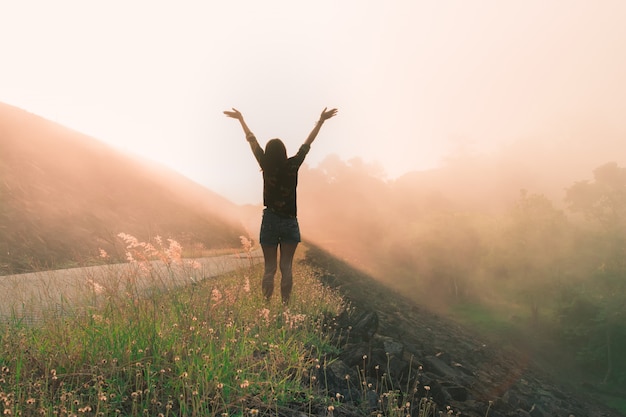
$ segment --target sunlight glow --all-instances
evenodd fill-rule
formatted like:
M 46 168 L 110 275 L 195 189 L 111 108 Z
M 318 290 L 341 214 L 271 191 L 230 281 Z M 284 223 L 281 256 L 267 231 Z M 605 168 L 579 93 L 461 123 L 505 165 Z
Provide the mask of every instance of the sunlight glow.
M 237 202 L 259 202 L 255 179 L 258 173 L 237 127 L 222 117 L 222 110 L 235 106 L 242 111 L 262 142 L 273 137 L 283 137 L 290 153 L 296 150 L 325 106 L 338 107 L 341 115 L 325 128 L 306 162 L 315 165 L 331 154 L 380 162 L 391 179 L 410 171 L 434 168 L 447 156 L 460 150 L 475 152 L 496 151 L 500 145 L 531 137 L 567 137 L 591 126 L 613 134 L 626 132 L 620 110 L 626 107 L 626 57 L 626 27 L 622 24 L 626 3 L 615 1 L 596 3 L 580 1 L 479 2 L 416 2 L 400 0 L 366 7 L 356 0 L 337 3 L 325 0 L 307 6 L 286 1 L 222 3 L 194 2 L 110 2 L 95 4 L 72 0 L 53 2 L 33 0 L 0 5 L 0 52 L 4 58 L 0 73 L 0 101 L 25 109 L 109 143 L 118 148 L 163 163 Z

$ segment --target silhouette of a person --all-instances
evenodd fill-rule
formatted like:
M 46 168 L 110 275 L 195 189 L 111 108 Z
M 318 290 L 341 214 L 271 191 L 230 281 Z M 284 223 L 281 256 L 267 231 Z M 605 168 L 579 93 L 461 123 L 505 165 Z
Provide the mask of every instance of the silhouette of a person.
M 337 114 L 337 109 L 323 110 L 317 123 L 305 141 L 294 156 L 288 158 L 284 143 L 279 138 L 268 140 L 264 151 L 260 146 L 255 136 L 248 127 L 241 113 L 233 107 L 232 111 L 223 111 L 226 116 L 239 120 L 253 153 L 261 168 L 263 175 L 263 196 L 264 206 L 260 234 L 260 242 L 264 256 L 264 275 L 262 281 L 262 291 L 265 298 L 269 301 L 274 291 L 274 279 L 277 269 L 278 250 L 280 247 L 281 295 L 283 304 L 287 304 L 290 298 L 293 284 L 292 265 L 295 252 L 301 238 L 297 215 L 296 192 L 298 180 L 298 171 L 319 131 L 325 121 Z

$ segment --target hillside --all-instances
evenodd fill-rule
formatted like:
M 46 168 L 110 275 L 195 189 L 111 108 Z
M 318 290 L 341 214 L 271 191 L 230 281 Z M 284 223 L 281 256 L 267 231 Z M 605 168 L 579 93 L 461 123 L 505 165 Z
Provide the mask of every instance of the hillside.
M 558 164 L 540 152 L 527 152 L 517 159 L 511 154 L 496 155 L 491 159 L 466 159 L 430 172 L 408 174 L 394 181 L 386 181 L 369 165 L 353 161 L 328 160 L 318 168 L 302 171 L 300 200 L 301 223 L 307 239 L 406 298 L 413 304 L 405 304 L 406 315 L 394 312 L 392 319 L 404 321 L 403 325 L 418 327 L 429 311 L 495 335 L 500 343 L 523 349 L 526 359 L 543 363 L 544 370 L 561 380 L 577 381 L 578 389 L 583 382 L 587 390 L 614 396 L 617 404 L 624 404 L 626 375 L 626 309 L 623 300 L 626 295 L 624 259 L 626 224 L 625 172 L 623 162 L 594 156 L 573 158 Z M 337 284 L 354 291 L 364 287 L 359 297 L 380 313 L 397 303 L 379 295 L 382 291 L 360 284 L 364 279 L 356 277 L 353 284 Z M 442 331 L 442 336 L 452 340 L 444 350 L 453 352 L 455 339 L 465 346 L 465 336 L 456 336 L 456 329 Z M 467 362 L 466 353 L 455 354 L 453 360 Z M 595 209 L 602 206 L 612 216 L 607 219 Z M 422 329 L 422 337 L 430 339 L 429 329 L 434 323 Z
M 117 247 L 117 234 L 121 232 L 132 234 L 142 239 L 148 239 L 157 235 L 178 240 L 186 248 L 197 250 L 236 247 L 244 230 L 236 218 L 238 207 L 215 193 L 164 167 L 125 154 L 97 140 L 17 108 L 0 103 L 0 275 L 90 263 L 97 257 L 101 247 L 113 257 L 121 255 Z
M 370 276 L 355 269 L 322 249 L 311 245 L 308 250 L 305 262 L 326 272 L 320 278 L 325 284 L 338 290 L 350 304 L 352 310 L 338 318 L 338 339 L 343 340 L 337 360 L 330 367 L 327 378 L 331 387 L 347 399 L 353 396 L 356 403 L 367 396 L 350 392 L 350 380 L 359 381 L 367 374 L 367 381 L 377 385 L 375 375 L 382 381 L 409 395 L 397 401 L 415 401 L 414 397 L 429 396 L 441 407 L 450 405 L 454 415 L 479 417 L 488 416 L 534 417 L 553 416 L 617 417 L 623 414 L 604 404 L 610 400 L 584 380 L 570 378 L 555 363 L 540 360 L 532 348 L 534 341 L 486 334 L 441 315 L 435 314 L 404 295 L 381 284 Z M 624 400 L 618 395 L 614 395 L 613 404 Z M 413 393 L 405 387 L 413 387 L 417 389 Z M 428 385 L 429 393 L 423 390 Z

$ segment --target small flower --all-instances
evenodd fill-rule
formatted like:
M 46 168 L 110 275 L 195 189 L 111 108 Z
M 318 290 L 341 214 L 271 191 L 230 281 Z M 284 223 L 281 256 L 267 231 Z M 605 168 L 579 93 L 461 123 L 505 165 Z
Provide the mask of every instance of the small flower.
M 266 325 L 269 325 L 270 321 L 270 310 L 267 308 L 263 308 L 263 309 L 259 311 L 259 316 L 265 321 Z
M 219 303 L 222 299 L 222 295 L 221 293 L 218 289 L 214 288 L 212 291 L 211 296 L 211 300 L 215 302 L 215 303 Z
M 252 248 L 252 240 L 248 239 L 247 237 L 242 235 L 240 238 L 241 244 L 245 252 L 251 252 Z

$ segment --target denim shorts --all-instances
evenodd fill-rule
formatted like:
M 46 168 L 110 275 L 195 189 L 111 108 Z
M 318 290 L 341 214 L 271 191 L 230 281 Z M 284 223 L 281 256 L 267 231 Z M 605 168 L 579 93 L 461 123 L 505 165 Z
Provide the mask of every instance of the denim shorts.
M 301 239 L 298 221 L 297 218 L 289 218 L 283 217 L 273 212 L 272 210 L 265 208 L 263 212 L 260 234 L 260 241 L 261 245 L 277 245 L 280 243 L 299 243 Z

